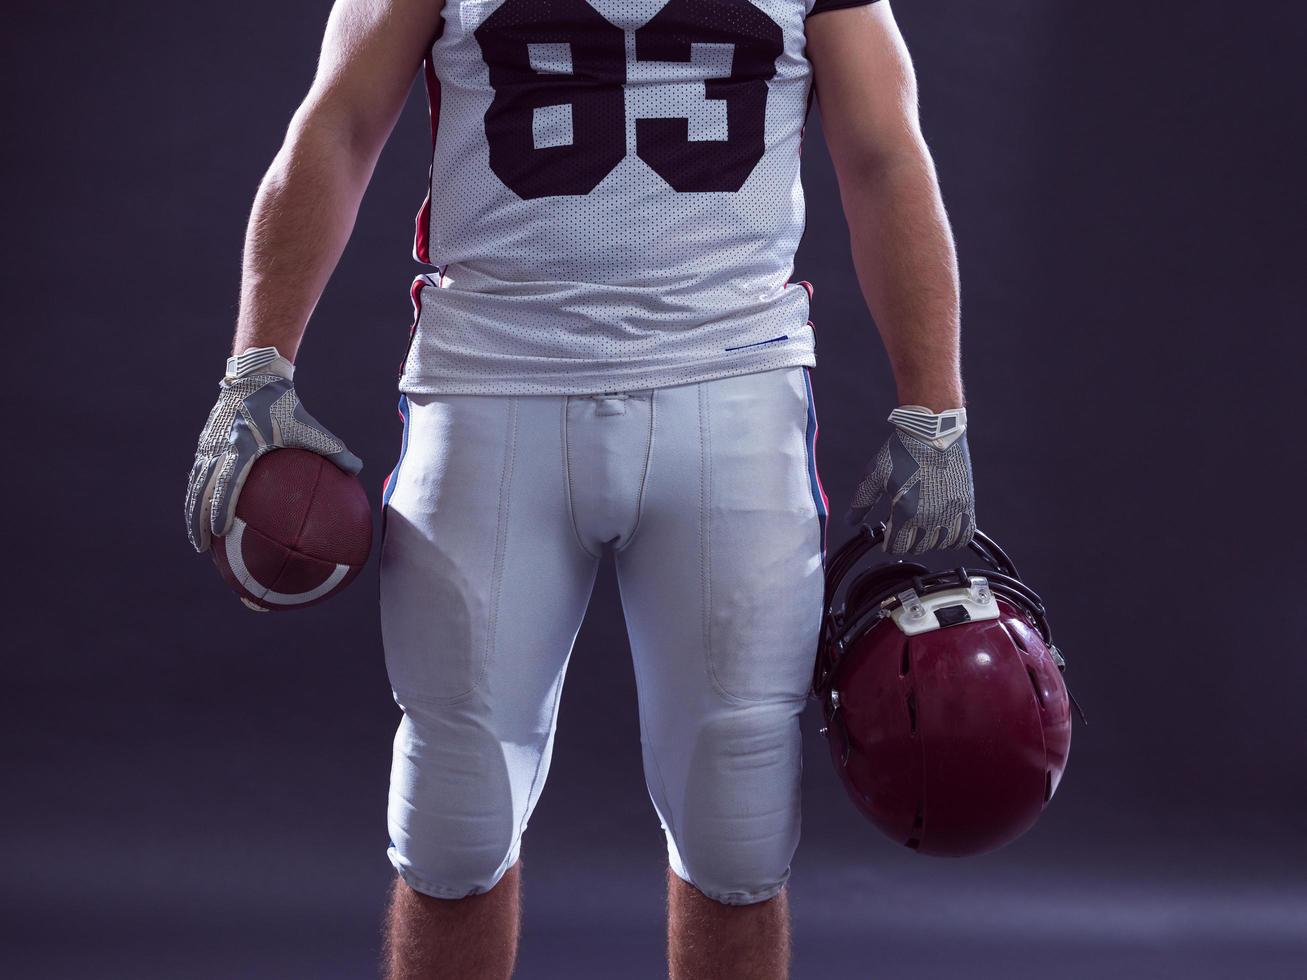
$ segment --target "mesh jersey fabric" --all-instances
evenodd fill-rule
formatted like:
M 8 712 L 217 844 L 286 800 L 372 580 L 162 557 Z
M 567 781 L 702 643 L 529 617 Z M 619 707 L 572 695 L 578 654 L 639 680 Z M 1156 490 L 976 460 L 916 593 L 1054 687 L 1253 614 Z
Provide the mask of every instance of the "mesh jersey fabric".
M 567 394 L 661 387 L 774 368 L 815 364 L 815 340 L 809 317 L 810 286 L 789 282 L 805 216 L 798 157 L 811 86 L 811 67 L 804 53 L 806 16 L 847 2 L 829 0 L 447 0 L 441 29 L 425 65 L 434 141 L 429 194 L 419 216 L 414 255 L 437 269 L 414 283 L 415 322 L 400 387 L 418 393 Z

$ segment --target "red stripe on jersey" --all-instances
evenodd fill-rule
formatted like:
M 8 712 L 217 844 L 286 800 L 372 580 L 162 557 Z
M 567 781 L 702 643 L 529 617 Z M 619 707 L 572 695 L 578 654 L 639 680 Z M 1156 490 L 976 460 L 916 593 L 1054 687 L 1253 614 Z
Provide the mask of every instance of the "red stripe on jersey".
M 414 314 L 413 322 L 410 328 L 409 338 L 404 357 L 400 365 L 399 373 L 401 378 L 406 368 L 409 353 L 412 347 L 422 312 L 421 292 L 424 287 L 429 284 L 425 277 L 419 276 L 413 282 L 410 293 Z
M 428 265 L 432 264 L 430 257 L 430 228 L 432 201 L 432 182 L 434 178 L 434 158 L 440 114 L 441 96 L 440 84 L 435 72 L 433 61 L 434 54 L 429 53 L 424 62 L 424 72 L 428 97 L 432 142 L 432 160 L 429 168 L 427 194 L 416 220 L 414 248 L 414 256 L 417 261 Z

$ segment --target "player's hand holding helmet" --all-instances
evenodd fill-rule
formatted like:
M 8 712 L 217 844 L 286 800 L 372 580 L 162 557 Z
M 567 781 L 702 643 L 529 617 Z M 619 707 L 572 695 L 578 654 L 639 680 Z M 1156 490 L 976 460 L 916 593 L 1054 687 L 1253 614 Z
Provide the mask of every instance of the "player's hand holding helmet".
M 888 440 L 867 467 L 863 479 L 856 490 L 846 519 L 850 524 L 867 523 L 880 501 L 888 499 L 889 511 L 885 521 L 884 550 L 894 554 L 919 554 L 935 549 L 961 548 L 971 541 L 976 525 L 974 490 L 966 434 L 966 411 L 963 407 L 935 414 L 922 406 L 897 407 L 887 419 L 894 427 Z
M 294 366 L 273 347 L 251 348 L 227 361 L 226 373 L 219 386 L 219 397 L 201 434 L 186 494 L 185 511 L 189 540 L 198 553 L 209 549 L 212 535 L 224 536 L 231 528 L 239 494 L 255 461 L 266 453 L 281 448 L 301 448 L 325 457 L 348 474 L 358 474 L 363 462 L 346 448 L 345 444 L 308 413 L 298 399 L 293 382 Z

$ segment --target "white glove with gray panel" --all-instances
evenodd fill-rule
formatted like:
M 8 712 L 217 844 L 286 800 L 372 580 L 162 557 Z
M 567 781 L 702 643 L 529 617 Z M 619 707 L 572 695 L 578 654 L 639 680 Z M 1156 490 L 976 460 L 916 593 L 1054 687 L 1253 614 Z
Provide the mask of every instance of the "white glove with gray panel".
M 884 550 L 894 554 L 920 554 L 931 550 L 963 547 L 969 543 L 976 527 L 973 479 L 965 433 L 967 422 L 964 407 L 935 414 L 920 406 L 905 406 L 895 409 L 887 419 L 895 426 L 892 435 L 866 469 L 845 519 L 851 524 L 868 523 L 868 514 L 885 499 L 889 504 Z
M 298 448 L 320 454 L 351 475 L 360 472 L 363 462 L 303 408 L 293 385 L 294 365 L 280 355 L 275 347 L 253 348 L 227 360 L 226 374 L 219 386 L 219 396 L 200 437 L 184 503 L 189 541 L 199 553 L 209 549 L 212 535 L 224 536 L 232 526 L 238 496 L 255 461 L 267 452 L 282 448 Z

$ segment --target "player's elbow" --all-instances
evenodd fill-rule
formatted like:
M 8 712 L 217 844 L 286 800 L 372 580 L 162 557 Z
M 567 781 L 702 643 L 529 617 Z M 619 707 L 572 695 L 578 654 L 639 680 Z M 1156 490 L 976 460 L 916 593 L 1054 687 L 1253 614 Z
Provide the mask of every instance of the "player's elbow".
M 848 146 L 835 155 L 836 166 L 842 191 L 859 190 L 873 190 L 888 186 L 896 186 L 903 180 L 934 180 L 934 167 L 929 150 L 917 127 L 905 126 L 898 130 Z
M 308 155 L 318 160 L 325 160 L 347 171 L 370 172 L 389 134 L 389 129 L 381 125 L 375 115 L 357 109 L 342 100 L 312 93 L 297 109 L 288 130 L 282 153 L 296 157 Z

